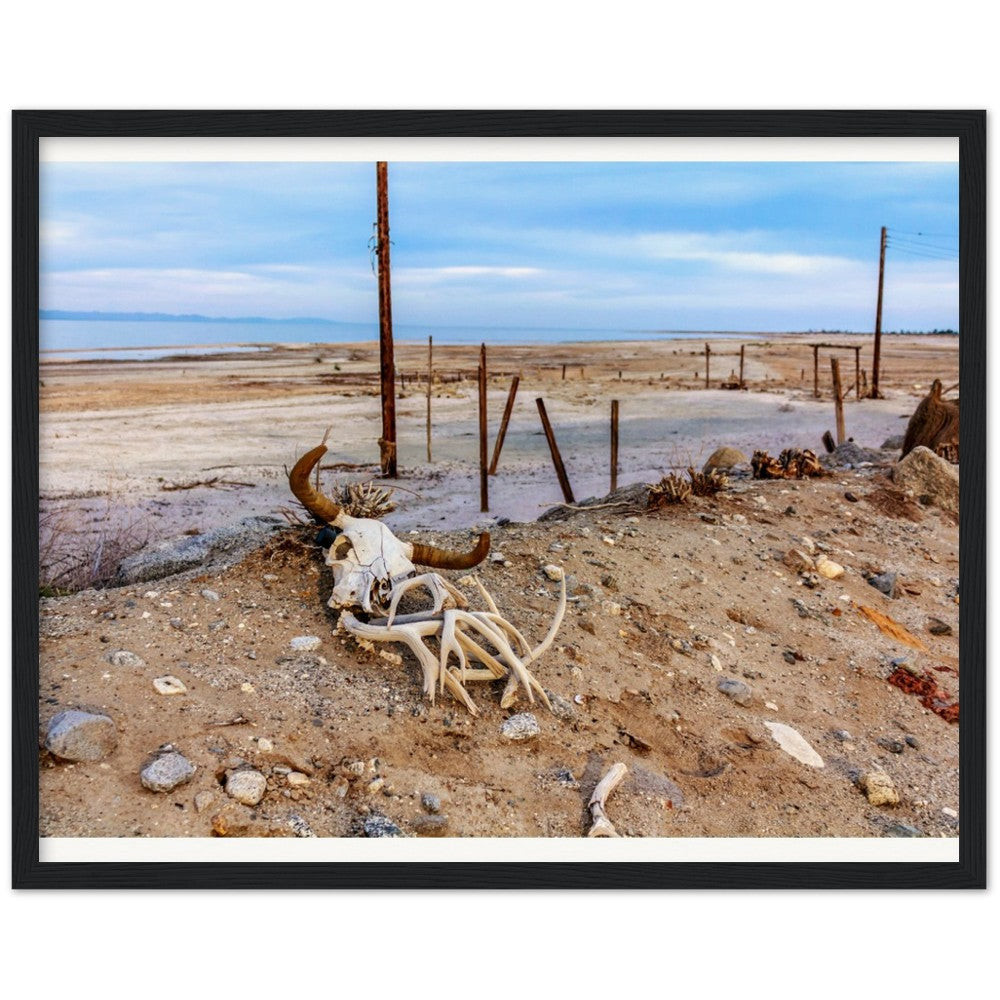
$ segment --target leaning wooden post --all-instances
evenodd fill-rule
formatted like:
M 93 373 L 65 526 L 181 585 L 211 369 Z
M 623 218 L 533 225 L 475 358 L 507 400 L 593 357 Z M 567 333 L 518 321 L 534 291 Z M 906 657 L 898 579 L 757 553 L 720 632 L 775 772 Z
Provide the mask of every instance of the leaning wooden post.
M 565 381 L 566 375 L 566 364 L 562 364 L 562 372 L 561 379 Z
M 843 406 L 843 401 L 839 363 L 839 359 L 831 357 L 831 364 L 835 405 L 837 440 L 838 445 L 842 443 L 846 440 Z
M 710 346 L 707 342 L 705 345 L 705 389 L 708 389 L 710 384 L 710 375 L 709 371 L 710 367 Z
M 514 377 L 510 388 L 492 458 L 488 471 L 488 475 L 495 475 L 501 451 L 505 437 L 519 383 L 520 375 Z
M 814 377 L 814 398 L 819 398 L 818 358 L 819 345 L 813 345 Z
M 429 464 L 432 460 L 431 427 L 432 387 L 433 374 L 432 373 L 432 336 L 428 337 L 428 363 L 427 386 L 426 429 L 426 440 L 427 460 Z
M 555 469 L 566 503 L 575 503 L 574 498 L 553 431 L 547 415 L 544 403 L 542 398 L 537 398 L 536 403 Z
M 610 443 L 611 449 L 610 492 L 614 493 L 617 488 L 618 462 L 619 401 L 614 399 L 611 403 L 611 439 Z
M 378 288 L 380 335 L 380 373 L 382 416 L 382 434 L 379 441 L 381 472 L 384 477 L 397 478 L 397 454 L 395 404 L 395 377 L 391 309 L 390 250 L 388 211 L 388 194 L 387 163 L 380 161 L 376 163 L 377 208 L 377 226 Z
M 745 345 L 741 343 L 740 352 L 740 361 L 739 384 L 741 390 L 744 386 L 744 372 L 745 350 Z
M 488 499 L 487 448 L 487 413 L 486 356 L 485 344 L 481 344 L 478 378 L 479 394 L 479 424 L 481 512 L 487 512 L 489 508 Z
M 861 398 L 860 365 L 860 347 L 854 347 L 855 357 L 855 377 L 856 397 L 859 401 Z

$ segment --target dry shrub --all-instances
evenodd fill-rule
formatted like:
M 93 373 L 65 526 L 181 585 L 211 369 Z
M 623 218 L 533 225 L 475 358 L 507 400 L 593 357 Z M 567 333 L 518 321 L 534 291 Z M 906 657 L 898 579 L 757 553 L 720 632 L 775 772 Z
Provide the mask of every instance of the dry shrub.
M 649 490 L 648 509 L 657 510 L 669 505 L 676 504 L 686 501 L 692 493 L 691 484 L 672 473 L 661 479 L 659 483 L 652 485 Z
M 107 496 L 103 512 L 96 521 L 84 522 L 85 514 L 81 510 L 62 507 L 39 512 L 39 588 L 42 596 L 51 596 L 108 585 L 113 579 L 122 560 L 142 549 L 151 538 L 148 523 L 133 509 L 116 504 L 113 497 Z
M 713 496 L 725 489 L 728 483 L 728 476 L 714 469 L 707 473 L 696 472 L 694 468 L 689 467 L 688 472 L 691 482 L 691 489 L 695 496 Z

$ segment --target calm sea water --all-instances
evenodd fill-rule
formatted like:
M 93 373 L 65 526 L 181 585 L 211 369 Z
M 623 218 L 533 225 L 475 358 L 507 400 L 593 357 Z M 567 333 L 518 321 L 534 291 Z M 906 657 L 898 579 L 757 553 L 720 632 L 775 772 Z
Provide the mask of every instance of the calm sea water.
M 224 322 L 42 319 L 40 323 L 40 349 L 43 360 L 120 359 L 145 360 L 185 353 L 203 353 L 202 347 L 217 352 L 262 350 L 273 344 L 325 344 L 378 340 L 378 324 L 321 322 L 311 323 L 279 322 Z M 761 334 L 743 333 L 606 329 L 483 327 L 434 327 L 394 325 L 394 340 L 424 342 L 432 335 L 435 343 L 464 345 L 489 344 L 533 344 L 632 340 L 729 338 L 755 339 Z

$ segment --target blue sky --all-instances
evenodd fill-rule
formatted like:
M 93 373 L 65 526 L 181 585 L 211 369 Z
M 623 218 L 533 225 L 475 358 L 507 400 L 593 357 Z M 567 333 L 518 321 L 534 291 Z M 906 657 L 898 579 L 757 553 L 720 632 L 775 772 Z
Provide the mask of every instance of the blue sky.
M 883 328 L 958 328 L 958 173 L 956 163 L 683 163 L 391 163 L 389 168 L 394 322 L 435 326 L 744 330 L 873 329 L 880 229 L 890 227 Z M 66 163 L 43 163 L 41 191 L 41 288 L 43 309 L 200 313 L 212 316 L 318 317 L 368 323 L 377 317 L 377 291 L 367 248 L 376 214 L 373 163 Z

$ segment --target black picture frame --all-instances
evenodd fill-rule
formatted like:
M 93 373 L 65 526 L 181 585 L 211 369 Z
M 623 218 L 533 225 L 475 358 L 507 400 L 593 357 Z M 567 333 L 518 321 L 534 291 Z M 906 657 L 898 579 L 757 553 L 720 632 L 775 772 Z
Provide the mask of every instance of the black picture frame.
M 228 889 L 379 888 L 729 889 L 982 888 L 986 885 L 985 533 L 986 239 L 986 113 L 982 111 L 462 111 L 13 111 L 13 300 L 12 323 L 13 449 L 12 491 L 13 887 L 20 889 L 224 888 Z M 116 862 L 44 863 L 39 861 L 38 735 L 38 514 L 39 141 L 42 137 L 306 137 L 319 136 L 408 137 L 723 137 L 797 138 L 854 137 L 957 138 L 959 143 L 960 213 L 960 370 L 963 418 L 960 513 L 962 713 L 960 747 L 961 830 L 957 863 L 794 862 L 652 863 L 487 862 L 419 863 Z

